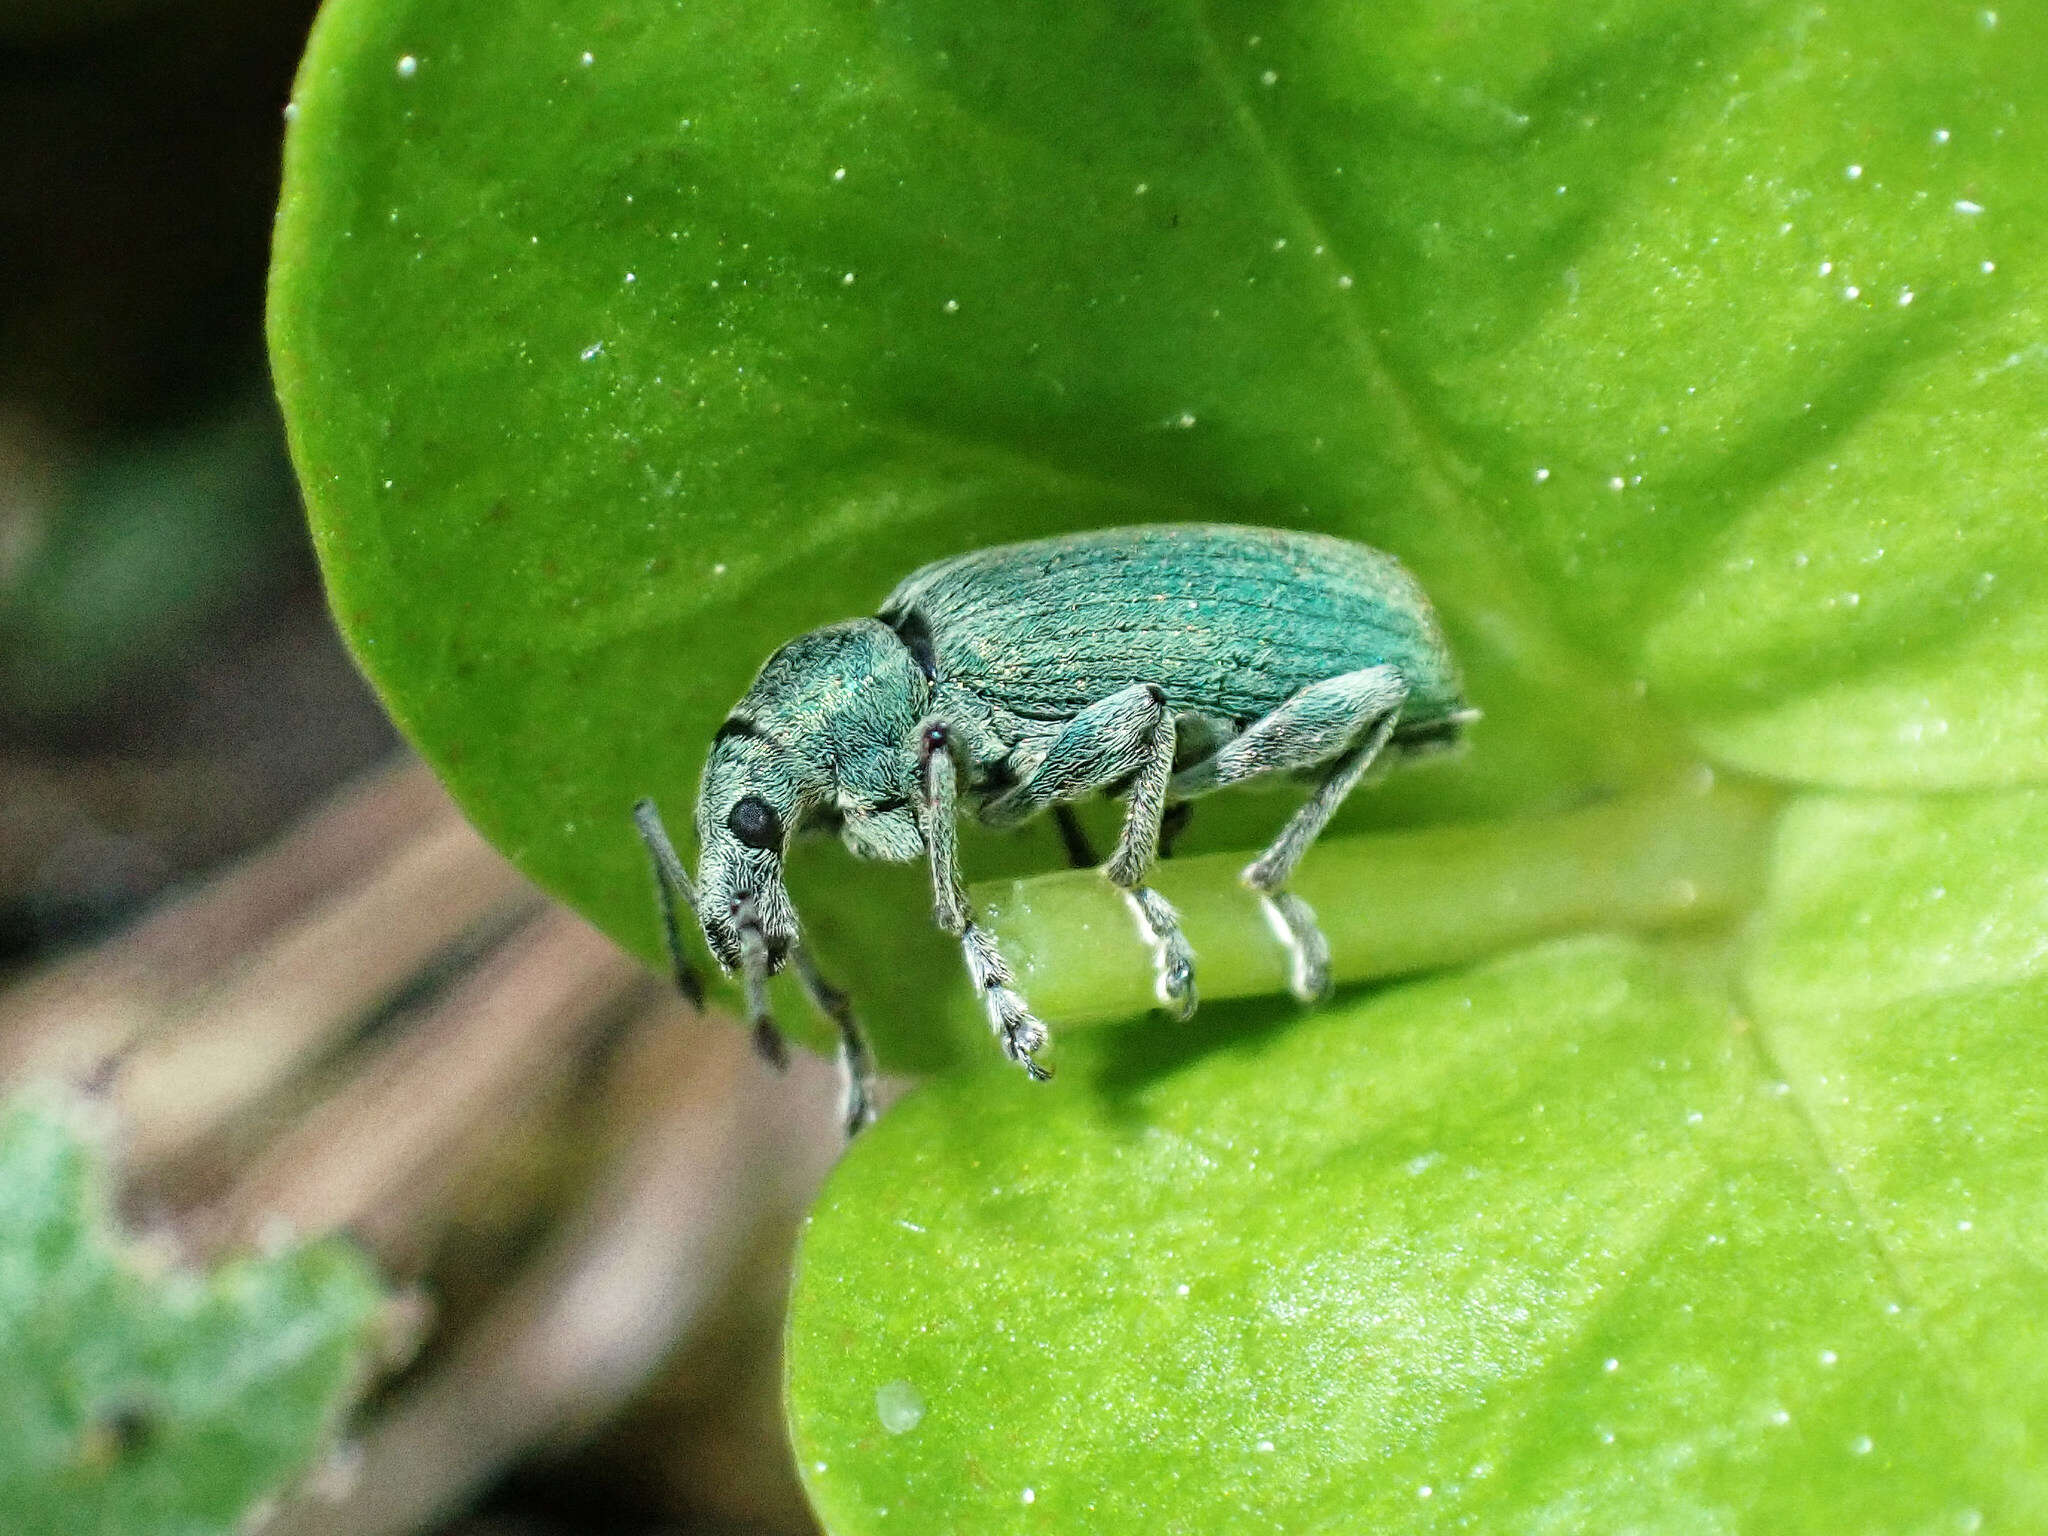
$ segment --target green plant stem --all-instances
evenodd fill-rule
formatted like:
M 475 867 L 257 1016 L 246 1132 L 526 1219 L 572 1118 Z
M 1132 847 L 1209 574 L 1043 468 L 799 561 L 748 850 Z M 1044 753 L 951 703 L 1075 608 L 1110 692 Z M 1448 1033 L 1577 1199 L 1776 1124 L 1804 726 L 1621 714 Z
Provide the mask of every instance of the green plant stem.
M 1758 788 L 1708 783 L 1697 787 L 1639 796 L 1562 814 L 1328 840 L 1306 857 L 1291 887 L 1316 910 L 1332 949 L 1334 979 L 1345 984 L 1446 967 L 1560 933 L 1591 930 L 1654 930 L 1721 920 L 1753 904 L 1759 890 L 1776 801 Z M 1125 898 L 1093 870 L 979 885 L 972 895 L 1038 1013 L 1061 1026 L 1128 1018 L 1156 1006 L 1152 949 Z M 1178 909 L 1197 954 L 1200 995 L 1208 1001 L 1285 992 L 1290 960 L 1258 898 L 1237 879 L 1250 855 L 1234 852 L 1177 860 L 1157 866 L 1155 885 Z

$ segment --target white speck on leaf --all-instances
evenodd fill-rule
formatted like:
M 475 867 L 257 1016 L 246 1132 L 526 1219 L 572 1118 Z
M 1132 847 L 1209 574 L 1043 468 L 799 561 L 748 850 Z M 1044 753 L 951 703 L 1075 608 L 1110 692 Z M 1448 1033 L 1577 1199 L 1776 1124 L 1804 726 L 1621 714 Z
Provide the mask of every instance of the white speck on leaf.
M 883 1429 L 891 1435 L 902 1435 L 916 1428 L 924 1416 L 925 1405 L 921 1395 L 910 1381 L 899 1379 L 884 1384 L 875 1391 L 875 1402 L 878 1419 Z

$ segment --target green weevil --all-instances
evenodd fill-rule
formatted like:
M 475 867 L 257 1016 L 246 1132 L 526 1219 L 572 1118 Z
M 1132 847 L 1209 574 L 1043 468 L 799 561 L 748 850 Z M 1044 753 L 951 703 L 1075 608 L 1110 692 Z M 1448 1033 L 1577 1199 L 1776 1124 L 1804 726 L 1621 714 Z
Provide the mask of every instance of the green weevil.
M 724 971 L 741 976 L 758 1047 L 773 1061 L 785 1051 L 767 1005 L 766 979 L 787 964 L 840 1035 L 848 1134 L 872 1118 L 871 1058 L 845 996 L 825 980 L 807 952 L 781 870 L 793 835 L 833 832 L 859 857 L 930 861 L 937 925 L 962 943 L 967 969 L 1003 1050 L 1035 1080 L 1050 1076 L 1036 1058 L 1047 1037 L 988 932 L 974 921 L 957 856 L 957 816 L 1005 827 L 1053 811 L 1075 863 L 1093 863 L 1070 803 L 1098 792 L 1126 801 L 1122 831 L 1102 873 L 1124 893 L 1155 948 L 1161 1004 L 1184 1018 L 1196 1006 L 1195 958 L 1170 903 L 1144 882 L 1203 794 L 1271 774 L 1308 776 L 1315 787 L 1271 844 L 1242 872 L 1291 952 L 1292 991 L 1311 1002 L 1329 989 L 1329 953 L 1311 909 L 1285 888 L 1299 860 L 1349 793 L 1374 766 L 1456 746 L 1472 711 L 1430 601 L 1393 556 L 1329 536 L 1249 527 L 1190 524 L 1111 529 L 990 548 L 935 562 L 903 580 L 875 616 L 804 633 L 775 652 L 713 738 L 696 803 L 699 873 L 693 885 L 648 799 L 633 814 L 655 866 L 664 929 L 679 986 L 702 996 L 677 928 L 676 900 L 689 904 Z

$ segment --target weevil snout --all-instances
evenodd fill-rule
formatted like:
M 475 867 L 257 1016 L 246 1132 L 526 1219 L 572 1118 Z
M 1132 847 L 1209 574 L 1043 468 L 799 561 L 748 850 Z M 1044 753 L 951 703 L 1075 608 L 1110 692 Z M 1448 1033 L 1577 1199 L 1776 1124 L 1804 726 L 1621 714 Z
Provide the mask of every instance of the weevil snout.
M 772 855 L 752 851 L 745 857 L 734 856 L 734 850 L 707 845 L 700 875 L 700 920 L 708 946 L 729 975 L 757 966 L 763 975 L 776 974 L 787 962 L 798 935 L 796 919 Z
M 774 975 L 788 962 L 793 940 L 788 935 L 768 933 L 751 924 L 722 922 L 714 918 L 707 918 L 703 925 L 707 943 L 728 975 L 738 975 L 748 966 L 750 954 L 758 957 L 762 975 Z

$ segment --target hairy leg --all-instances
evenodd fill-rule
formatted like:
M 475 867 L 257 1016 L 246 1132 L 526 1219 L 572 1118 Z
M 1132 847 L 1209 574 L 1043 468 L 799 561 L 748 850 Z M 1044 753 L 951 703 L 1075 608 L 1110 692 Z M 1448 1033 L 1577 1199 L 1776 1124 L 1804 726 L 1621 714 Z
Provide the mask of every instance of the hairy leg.
M 1395 669 L 1381 666 L 1340 675 L 1306 687 L 1205 760 L 1175 778 L 1170 790 L 1177 795 L 1199 794 L 1270 773 L 1294 771 L 1328 765 L 1309 800 L 1298 809 L 1274 841 L 1241 875 L 1243 882 L 1262 897 L 1293 958 L 1291 988 L 1302 1001 L 1314 1001 L 1329 990 L 1329 949 L 1311 908 L 1285 888 L 1298 863 L 1346 797 L 1367 774 L 1391 735 L 1407 692 Z
M 830 983 L 819 971 L 807 948 L 799 944 L 791 952 L 792 965 L 807 996 L 820 1013 L 836 1026 L 840 1039 L 839 1062 L 842 1078 L 842 1112 L 846 1135 L 850 1138 L 875 1119 L 873 1057 L 845 993 Z
M 920 725 L 914 738 L 920 759 L 918 814 L 932 876 L 935 920 L 940 928 L 960 940 L 969 974 L 984 1003 L 992 1028 L 1007 1055 L 1036 1080 L 1047 1080 L 1052 1074 L 1035 1060 L 1035 1053 L 1045 1045 L 1046 1030 L 1014 988 L 1014 978 L 989 933 L 973 921 L 958 860 L 957 833 L 959 774 L 948 726 L 933 719 Z
M 1155 949 L 1160 1003 L 1183 1019 L 1195 1008 L 1194 957 L 1171 903 L 1143 882 L 1157 855 L 1175 753 L 1175 723 L 1162 690 L 1151 684 L 1134 684 L 1087 708 L 1064 727 L 1033 770 L 984 812 L 984 819 L 998 825 L 1013 823 L 1049 806 L 1062 811 L 1067 801 L 1128 781 L 1126 816 L 1116 846 L 1102 873 L 1125 893 Z

